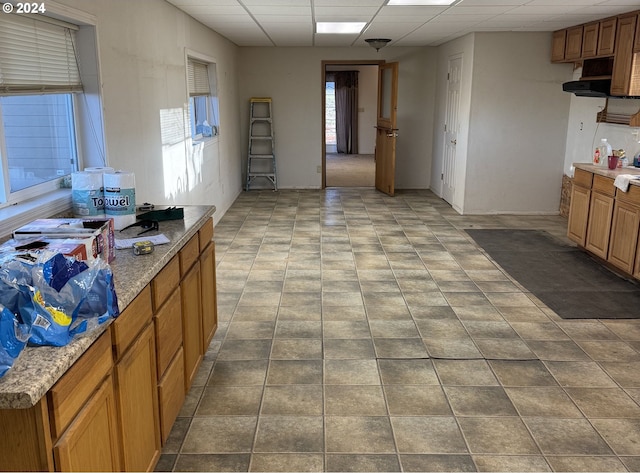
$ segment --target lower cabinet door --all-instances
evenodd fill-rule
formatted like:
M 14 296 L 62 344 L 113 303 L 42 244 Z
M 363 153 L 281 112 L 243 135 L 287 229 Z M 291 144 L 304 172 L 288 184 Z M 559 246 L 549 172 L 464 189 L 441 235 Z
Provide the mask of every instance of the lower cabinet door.
M 160 410 L 160 420 L 162 443 L 165 443 L 171 431 L 172 426 L 180 411 L 184 402 L 186 396 L 184 388 L 184 359 L 182 346 L 178 351 L 166 370 L 158 385 L 159 402 Z
M 608 259 L 609 262 L 627 273 L 633 273 L 637 247 L 638 237 L 638 233 L 640 225 L 640 207 L 624 202 L 617 200 L 614 209 L 612 228 Z
M 572 189 L 570 210 L 569 215 L 567 237 L 584 248 L 586 242 L 587 228 L 591 190 L 575 185 Z
M 201 275 L 200 262 L 198 260 L 185 275 L 180 285 L 182 314 L 183 341 L 185 372 L 185 392 L 189 390 L 203 357 L 202 349 L 201 322 L 201 314 L 202 310 L 201 297 Z
M 211 242 L 203 251 L 200 256 L 201 268 L 201 282 L 202 286 L 201 290 L 202 306 L 202 349 L 204 355 L 209 346 L 217 328 L 217 307 L 216 284 L 215 251 L 215 243 Z
M 160 455 L 160 438 L 157 390 L 156 359 L 153 324 L 149 324 L 130 348 L 125 353 L 115 366 L 116 378 L 116 391 L 118 403 L 121 432 L 121 443 L 123 455 L 123 467 L 125 471 L 148 471 L 153 469 Z
M 589 217 L 587 230 L 586 249 L 603 259 L 607 259 L 614 203 L 614 197 L 602 194 L 598 192 L 592 192 L 591 195 Z
M 57 471 L 121 471 L 116 409 L 112 376 L 109 375 L 72 422 L 54 446 L 54 455 Z

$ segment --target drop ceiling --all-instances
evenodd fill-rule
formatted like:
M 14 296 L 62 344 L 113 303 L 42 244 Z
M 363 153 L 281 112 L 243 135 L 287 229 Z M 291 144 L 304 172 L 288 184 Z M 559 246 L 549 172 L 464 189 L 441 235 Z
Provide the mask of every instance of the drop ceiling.
M 472 32 L 521 31 L 552 31 L 630 11 L 640 8 L 640 0 L 457 0 L 452 6 L 388 6 L 386 0 L 167 0 L 174 5 L 239 46 L 293 47 L 298 46 L 339 47 L 366 46 L 365 38 L 391 38 L 390 46 L 435 46 Z M 314 24 L 320 21 L 366 21 L 365 29 L 359 34 L 316 34 Z

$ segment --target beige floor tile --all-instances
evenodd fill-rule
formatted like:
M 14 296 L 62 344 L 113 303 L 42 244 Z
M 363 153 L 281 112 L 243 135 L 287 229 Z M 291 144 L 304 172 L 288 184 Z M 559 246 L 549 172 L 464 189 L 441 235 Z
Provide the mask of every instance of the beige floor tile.
M 525 425 L 519 417 L 461 417 L 458 421 L 471 453 L 476 454 L 517 455 L 532 455 L 541 454 Z
M 443 386 L 484 386 L 499 385 L 486 360 L 477 359 L 479 360 L 433 360 L 438 376 Z
M 388 454 L 384 455 L 364 454 L 330 454 L 326 456 L 326 471 L 333 472 L 397 472 L 401 471 L 397 456 Z
M 271 472 L 313 472 L 322 471 L 324 466 L 324 459 L 322 454 L 270 453 L 256 453 L 251 456 L 250 470 L 235 470 L 238 471 Z M 215 470 L 219 472 L 224 470 Z M 235 471 L 230 469 L 228 471 Z
M 305 452 L 318 453 L 324 451 L 323 426 L 322 416 L 315 416 L 267 415 L 261 415 L 258 422 L 254 448 L 255 453 L 298 453 Z
M 586 419 L 537 417 L 524 418 L 524 421 L 544 454 L 558 455 L 609 455 L 613 453 L 607 444 Z
M 478 467 L 476 471 L 485 472 L 537 472 L 552 471 L 544 456 L 538 455 L 473 455 L 473 459 Z
M 327 416 L 325 419 L 326 453 L 372 453 L 376 454 L 395 453 L 396 451 L 393 435 L 389 418 L 385 416 L 372 417 L 354 416 Z
M 392 417 L 391 419 L 398 449 L 401 454 L 424 454 L 469 453 L 455 418 L 451 416 L 421 416 L 419 417 Z

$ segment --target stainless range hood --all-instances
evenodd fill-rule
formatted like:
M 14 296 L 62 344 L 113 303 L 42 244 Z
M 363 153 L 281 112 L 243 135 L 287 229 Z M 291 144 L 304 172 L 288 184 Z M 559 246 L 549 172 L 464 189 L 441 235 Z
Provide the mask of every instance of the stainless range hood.
M 611 83 L 611 79 L 599 79 L 597 80 L 580 80 L 563 83 L 563 91 L 573 93 L 577 96 L 588 97 L 608 97 L 610 93 Z

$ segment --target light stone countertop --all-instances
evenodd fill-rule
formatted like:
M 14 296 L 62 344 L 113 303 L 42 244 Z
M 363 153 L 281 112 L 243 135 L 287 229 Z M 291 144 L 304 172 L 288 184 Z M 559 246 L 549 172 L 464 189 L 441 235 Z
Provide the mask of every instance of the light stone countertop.
M 63 347 L 26 347 L 10 369 L 0 381 L 0 409 L 12 409 L 29 408 L 35 405 L 57 381 L 105 330 L 109 324 L 105 325 L 88 335 L 80 337 Z M 116 250 L 116 259 L 110 264 L 114 274 L 114 283 L 121 313 L 127 306 L 202 226 L 209 221 L 216 210 L 214 206 L 184 206 L 184 220 L 160 221 L 159 232 L 150 232 L 144 235 L 164 234 L 171 242 L 167 244 L 156 245 L 152 254 L 135 256 L 131 249 L 123 250 Z M 120 232 L 116 231 L 115 238 L 134 238 L 141 230 L 139 226 Z
M 615 179 L 619 175 L 623 174 L 638 175 L 640 176 L 640 168 L 630 166 L 622 168 L 618 168 L 611 170 L 606 166 L 603 167 L 592 164 L 586 163 L 574 163 L 573 165 L 576 169 L 580 169 L 596 174 L 604 176 L 610 178 Z M 631 180 L 630 185 L 640 186 L 640 180 Z

